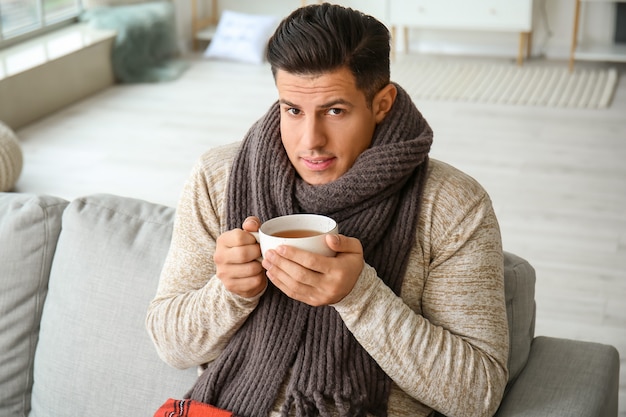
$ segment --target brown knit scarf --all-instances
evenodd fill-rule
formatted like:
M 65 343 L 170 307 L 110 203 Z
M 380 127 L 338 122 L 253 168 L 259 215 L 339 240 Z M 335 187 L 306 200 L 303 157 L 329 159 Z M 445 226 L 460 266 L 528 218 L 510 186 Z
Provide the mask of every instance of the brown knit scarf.
M 415 239 L 420 199 L 433 132 L 405 91 L 397 85 L 398 95 L 390 112 L 376 128 L 371 147 L 361 154 L 351 169 L 336 181 L 322 185 L 308 185 L 295 172 L 282 146 L 279 128 L 280 114 L 277 102 L 248 132 L 233 166 L 228 189 L 228 228 L 240 227 L 247 215 L 257 215 L 263 221 L 276 216 L 294 213 L 315 213 L 328 215 L 338 221 L 340 233 L 359 238 L 364 248 L 365 260 L 394 292 L 399 295 L 409 253 Z M 330 416 L 329 404 L 342 416 L 386 415 L 391 380 L 354 338 L 332 306 L 312 307 L 289 298 L 270 284 L 258 306 L 231 340 L 222 354 L 209 365 L 187 396 L 232 411 L 240 417 L 268 416 L 282 385 L 288 379 L 283 415 L 293 413 L 297 416 Z

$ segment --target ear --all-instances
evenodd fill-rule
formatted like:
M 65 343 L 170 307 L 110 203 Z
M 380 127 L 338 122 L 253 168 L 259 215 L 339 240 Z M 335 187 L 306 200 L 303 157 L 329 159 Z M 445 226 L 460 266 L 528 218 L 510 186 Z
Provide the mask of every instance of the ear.
M 372 106 L 375 117 L 376 123 L 380 123 L 391 109 L 397 95 L 397 90 L 394 84 L 390 83 L 378 92 L 373 99 Z

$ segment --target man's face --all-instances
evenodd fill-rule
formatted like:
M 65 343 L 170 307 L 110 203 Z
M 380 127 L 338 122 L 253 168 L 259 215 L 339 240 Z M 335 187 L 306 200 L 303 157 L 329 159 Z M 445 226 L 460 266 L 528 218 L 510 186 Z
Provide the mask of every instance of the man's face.
M 314 76 L 304 75 L 296 75 L 280 70 L 276 74 L 276 85 L 278 90 L 281 116 L 280 126 L 283 145 L 292 164 L 305 182 L 316 185 L 328 183 L 337 179 L 350 169 L 359 155 L 370 146 L 375 126 L 381 117 L 377 115 L 376 106 L 368 107 L 364 93 L 357 89 L 354 76 L 346 67 L 336 71 Z

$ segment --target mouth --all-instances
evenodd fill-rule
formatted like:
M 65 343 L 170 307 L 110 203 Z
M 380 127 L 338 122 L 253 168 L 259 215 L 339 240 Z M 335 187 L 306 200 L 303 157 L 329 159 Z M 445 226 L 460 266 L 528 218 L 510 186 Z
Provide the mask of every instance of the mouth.
M 307 168 L 312 171 L 323 171 L 329 168 L 333 164 L 336 159 L 335 157 L 301 157 L 300 159 Z

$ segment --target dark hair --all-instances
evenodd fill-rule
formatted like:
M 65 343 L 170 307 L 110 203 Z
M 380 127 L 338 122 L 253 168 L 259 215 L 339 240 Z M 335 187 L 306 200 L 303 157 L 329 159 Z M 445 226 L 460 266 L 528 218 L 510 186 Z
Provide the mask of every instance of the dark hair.
M 306 6 L 297 9 L 282 21 L 269 41 L 266 56 L 275 77 L 278 70 L 299 75 L 316 75 L 348 67 L 355 77 L 357 88 L 364 92 L 367 102 L 371 103 L 375 95 L 390 82 L 390 35 L 386 26 L 373 17 L 349 8 L 325 3 Z

